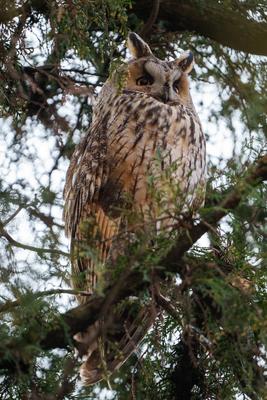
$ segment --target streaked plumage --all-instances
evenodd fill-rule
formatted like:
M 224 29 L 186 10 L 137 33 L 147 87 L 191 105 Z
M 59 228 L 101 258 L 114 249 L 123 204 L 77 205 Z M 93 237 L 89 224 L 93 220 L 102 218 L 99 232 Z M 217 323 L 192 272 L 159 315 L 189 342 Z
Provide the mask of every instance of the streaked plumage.
M 116 245 L 117 236 L 122 228 L 122 208 L 129 207 L 142 215 L 144 221 L 164 215 L 164 209 L 159 216 L 158 208 L 153 206 L 154 199 L 149 190 L 148 176 L 154 177 L 155 189 L 161 191 L 166 198 L 164 204 L 169 215 L 178 209 L 182 212 L 195 212 L 203 202 L 205 187 L 205 141 L 200 122 L 193 105 L 190 94 L 187 74 L 191 71 L 193 63 L 192 53 L 184 53 L 175 61 L 169 62 L 160 60 L 155 57 L 146 43 L 137 35 L 133 33 L 129 35 L 129 47 L 134 57 L 128 64 L 112 75 L 102 88 L 94 109 L 91 127 L 73 154 L 69 169 L 64 193 L 66 232 L 72 241 L 72 246 L 76 255 L 73 260 L 73 286 L 94 294 L 97 284 L 97 263 L 105 263 L 111 258 L 115 260 L 118 252 Z M 93 361 L 90 366 L 90 356 L 83 369 L 83 374 L 87 383 L 91 383 L 101 377 L 100 369 L 96 371 L 96 344 L 88 351 Z M 168 169 L 172 172 L 167 176 L 171 184 L 177 186 L 176 199 L 171 191 L 165 190 L 166 182 L 162 177 Z M 90 256 L 83 250 L 91 241 L 96 253 Z M 149 321 L 136 338 L 135 343 L 139 342 L 152 321 Z M 113 360 L 107 365 L 112 370 L 122 363 Z M 123 90 L 118 87 L 118 77 L 124 81 Z M 130 348 L 125 355 L 129 355 L 134 348 Z M 164 222 L 159 228 L 164 229 Z M 123 251 L 121 244 L 119 252 Z

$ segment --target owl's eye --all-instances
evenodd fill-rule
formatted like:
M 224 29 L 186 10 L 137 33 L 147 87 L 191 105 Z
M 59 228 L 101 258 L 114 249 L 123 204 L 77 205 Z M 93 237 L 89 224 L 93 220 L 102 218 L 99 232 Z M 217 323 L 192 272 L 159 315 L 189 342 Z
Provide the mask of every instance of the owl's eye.
M 145 75 L 140 77 L 136 80 L 136 85 L 142 86 L 151 85 L 153 82 L 153 78 L 149 75 Z
M 180 79 L 176 80 L 173 84 L 173 89 L 177 92 L 179 92 Z

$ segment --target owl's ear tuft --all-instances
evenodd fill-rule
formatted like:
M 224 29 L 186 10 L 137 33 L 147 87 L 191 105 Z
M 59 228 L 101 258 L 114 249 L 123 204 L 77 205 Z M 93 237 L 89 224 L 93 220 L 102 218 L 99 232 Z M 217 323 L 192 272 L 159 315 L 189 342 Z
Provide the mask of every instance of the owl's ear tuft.
M 182 53 L 180 57 L 175 61 L 178 66 L 186 73 L 189 74 L 191 71 L 194 65 L 194 56 L 192 52 L 191 51 L 187 51 L 183 53 Z
M 130 32 L 128 36 L 127 45 L 128 48 L 131 54 L 134 58 L 138 58 L 150 55 L 153 53 L 148 45 L 140 36 L 133 32 Z

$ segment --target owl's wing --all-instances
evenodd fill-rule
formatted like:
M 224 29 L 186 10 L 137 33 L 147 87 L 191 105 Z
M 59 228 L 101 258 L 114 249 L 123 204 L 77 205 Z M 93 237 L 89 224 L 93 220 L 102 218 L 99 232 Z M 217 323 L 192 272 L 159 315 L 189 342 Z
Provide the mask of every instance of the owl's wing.
M 107 141 L 106 132 L 111 136 L 111 130 L 117 133 L 121 124 L 119 118 L 113 120 L 112 128 L 105 126 L 105 119 L 103 115 L 91 127 L 89 132 L 77 147 L 73 155 L 68 171 L 64 193 L 65 203 L 64 216 L 66 227 L 66 234 L 71 237 L 74 256 L 72 261 L 73 277 L 73 287 L 93 293 L 97 279 L 97 263 L 104 263 L 108 256 L 113 240 L 117 235 L 119 229 L 121 214 L 112 211 L 112 207 L 119 204 L 122 188 L 116 186 L 116 178 L 114 183 L 114 173 L 115 165 L 119 164 L 118 160 L 114 158 L 114 153 L 121 157 L 120 152 L 109 148 Z M 145 308 L 140 307 L 135 317 L 131 313 L 122 315 L 113 309 L 115 321 L 108 331 L 104 344 L 105 350 L 106 368 L 111 373 L 122 365 L 136 348 L 155 319 L 155 315 Z M 95 325 L 88 327 L 88 330 L 77 335 L 75 339 L 86 347 L 88 354 L 87 361 L 81 366 L 81 374 L 86 384 L 91 384 L 103 378 L 105 374 L 105 367 L 103 371 L 102 352 L 99 337 L 101 332 L 97 334 L 94 343 L 90 339 L 98 329 L 99 320 Z M 124 152 L 128 155 L 127 148 L 123 139 L 123 145 L 118 141 L 118 148 L 126 147 Z M 108 150 L 112 153 L 112 165 L 108 158 Z M 86 301 L 86 297 L 80 297 L 78 301 Z M 119 248 L 117 238 L 115 250 Z M 124 127 L 124 137 L 127 132 Z M 113 256 L 114 246 L 111 253 Z M 96 250 L 94 255 L 92 249 Z
M 66 184 L 64 190 L 65 205 L 64 212 L 65 227 L 67 236 L 71 237 L 73 283 L 74 288 L 92 293 L 96 285 L 97 277 L 96 265 L 104 263 L 108 255 L 113 237 L 117 234 L 119 222 L 119 218 L 113 218 L 105 212 L 99 200 L 99 195 L 102 189 L 108 181 L 109 173 L 109 169 L 106 156 L 105 132 L 100 124 L 92 124 L 89 132 L 77 147 L 73 155 L 67 174 Z M 79 298 L 80 302 L 87 299 Z

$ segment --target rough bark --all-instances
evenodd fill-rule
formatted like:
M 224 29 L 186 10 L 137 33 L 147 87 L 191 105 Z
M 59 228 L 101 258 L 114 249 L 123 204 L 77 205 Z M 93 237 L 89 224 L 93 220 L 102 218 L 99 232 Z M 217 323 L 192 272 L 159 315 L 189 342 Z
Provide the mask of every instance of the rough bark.
M 208 38 L 212 39 L 225 46 L 252 54 L 267 55 L 267 22 L 258 22 L 248 18 L 237 9 L 232 9 L 223 4 L 218 4 L 218 1 L 210 0 L 188 0 L 184 1 L 172 0 L 161 0 L 158 15 L 156 22 L 163 21 L 167 31 L 175 32 L 184 31 L 194 32 Z M 132 10 L 139 18 L 145 22 L 148 20 L 152 7 L 153 1 L 146 1 L 136 0 Z

